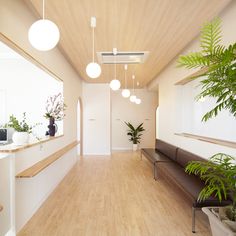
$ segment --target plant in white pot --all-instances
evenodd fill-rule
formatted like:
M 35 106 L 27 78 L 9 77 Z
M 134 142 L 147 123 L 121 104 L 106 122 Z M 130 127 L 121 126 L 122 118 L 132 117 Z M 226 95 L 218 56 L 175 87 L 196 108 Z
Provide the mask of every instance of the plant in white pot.
M 205 182 L 205 186 L 200 192 L 198 197 L 198 201 L 203 201 L 207 199 L 212 196 L 216 197 L 221 201 L 224 199 L 232 199 L 232 205 L 225 207 L 204 207 L 203 211 L 208 215 L 211 226 L 213 236 L 220 236 L 226 235 L 230 236 L 232 235 L 236 235 L 236 171 L 235 158 L 231 156 L 222 153 L 218 153 L 213 156 L 207 161 L 193 161 L 188 164 L 185 169 L 187 173 L 192 174 L 198 175 Z
M 129 128 L 127 132 L 127 135 L 130 136 L 129 142 L 130 140 L 133 144 L 133 151 L 137 151 L 138 147 L 139 142 L 140 144 L 141 135 L 142 137 L 142 132 L 146 130 L 143 127 L 143 123 L 139 124 L 136 128 L 129 122 L 125 122 L 125 123 L 128 127 Z
M 12 137 L 13 143 L 16 145 L 23 145 L 27 143 L 28 143 L 29 139 L 29 134 L 33 132 L 32 131 L 33 127 L 27 124 L 26 121 L 26 114 L 24 111 L 22 121 L 18 121 L 18 119 L 13 115 L 10 116 L 10 119 L 7 125 L 9 127 L 14 129 L 15 130 Z

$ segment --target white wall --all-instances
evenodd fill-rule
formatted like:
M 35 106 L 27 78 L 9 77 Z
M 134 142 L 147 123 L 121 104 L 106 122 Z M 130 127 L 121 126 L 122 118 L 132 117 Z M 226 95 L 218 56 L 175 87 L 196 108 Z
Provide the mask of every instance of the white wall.
M 174 135 L 174 133 L 179 131 L 179 122 L 181 122 L 181 113 L 178 105 L 181 98 L 181 86 L 175 86 L 174 84 L 193 72 L 189 70 L 181 68 L 177 68 L 176 58 L 155 80 L 149 87 L 152 89 L 159 87 L 159 122 L 158 126 L 160 139 L 162 139 L 166 141 L 207 158 L 212 155 L 218 152 L 224 152 L 236 156 L 236 150 L 231 148 L 226 147 L 205 142 L 178 136 Z M 236 18 L 236 1 L 232 1 L 232 3 L 224 10 L 220 16 L 223 22 L 223 43 L 227 45 L 236 41 L 236 26 L 235 22 Z M 195 51 L 199 50 L 199 38 L 195 39 L 181 54 L 185 54 L 191 51 Z M 223 129 L 229 124 L 225 124 L 225 123 L 220 126 L 214 127 L 217 129 Z M 236 120 L 235 123 L 236 126 Z
M 158 100 L 157 93 L 148 91 L 144 89 L 140 89 L 136 90 L 137 96 L 143 101 L 138 105 L 130 102 L 128 98 L 123 98 L 120 91 L 111 91 L 112 107 L 112 150 L 127 150 L 132 149 L 132 144 L 129 139 L 126 133 L 128 128 L 124 122 L 129 122 L 136 127 L 141 123 L 144 123 L 143 126 L 145 130 L 141 140 L 140 147 L 154 147 L 155 143 L 155 117 Z
M 0 204 L 4 207 L 2 212 L 0 214 L 0 235 L 5 235 L 11 227 L 11 185 L 9 180 L 11 177 L 11 155 L 5 154 L 1 154 L 0 152 Z
M 89 84 L 83 83 L 83 154 L 88 155 L 109 155 L 111 151 L 110 149 L 111 143 L 111 133 L 110 120 L 111 113 L 110 105 L 111 107 L 110 100 L 110 91 L 109 84 Z

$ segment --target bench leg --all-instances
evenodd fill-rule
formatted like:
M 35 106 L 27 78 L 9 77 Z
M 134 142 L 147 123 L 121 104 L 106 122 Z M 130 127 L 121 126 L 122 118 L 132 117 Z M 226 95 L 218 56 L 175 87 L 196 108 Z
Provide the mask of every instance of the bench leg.
M 153 166 L 154 170 L 153 169 L 154 176 L 154 180 L 156 181 L 157 180 L 156 175 L 156 163 L 155 161 Z
M 192 233 L 196 233 L 195 228 L 195 220 L 196 208 L 192 207 Z

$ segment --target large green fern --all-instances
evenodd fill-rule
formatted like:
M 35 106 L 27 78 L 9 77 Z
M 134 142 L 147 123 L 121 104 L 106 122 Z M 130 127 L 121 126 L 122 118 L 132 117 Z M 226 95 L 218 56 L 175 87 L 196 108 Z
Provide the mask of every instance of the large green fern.
M 201 48 L 200 52 L 189 53 L 188 55 L 181 55 L 178 60 L 178 66 L 185 67 L 189 69 L 194 68 L 207 68 L 207 72 L 206 72 L 194 78 L 197 78 L 203 76 L 205 77 L 201 80 L 202 92 L 197 96 L 198 100 L 201 97 L 207 97 L 207 96 L 216 98 L 216 106 L 204 115 L 202 119 L 204 122 L 211 118 L 217 116 L 222 109 L 226 109 L 236 117 L 236 43 L 231 45 L 226 48 L 225 46 L 220 44 L 222 39 L 221 30 L 221 21 L 218 17 L 211 22 L 206 24 L 202 27 L 201 34 L 200 44 Z
M 203 201 L 213 196 L 217 197 L 221 201 L 228 198 L 230 196 L 233 202 L 230 216 L 231 220 L 236 221 L 236 171 L 235 158 L 229 155 L 222 153 L 218 153 L 213 156 L 207 161 L 193 161 L 188 164 L 185 169 L 186 173 L 197 175 L 205 182 L 205 186 L 199 194 L 198 199 L 199 202 Z

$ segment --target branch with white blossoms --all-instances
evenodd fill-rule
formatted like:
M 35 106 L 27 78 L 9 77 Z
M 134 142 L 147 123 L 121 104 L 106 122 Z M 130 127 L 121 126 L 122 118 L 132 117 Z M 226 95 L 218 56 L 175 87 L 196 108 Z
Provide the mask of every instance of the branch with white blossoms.
M 63 119 L 65 116 L 64 112 L 66 109 L 66 104 L 64 103 L 64 99 L 61 93 L 58 94 L 53 96 L 48 97 L 46 104 L 46 112 L 44 117 L 48 119 L 53 118 L 58 121 Z

